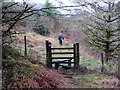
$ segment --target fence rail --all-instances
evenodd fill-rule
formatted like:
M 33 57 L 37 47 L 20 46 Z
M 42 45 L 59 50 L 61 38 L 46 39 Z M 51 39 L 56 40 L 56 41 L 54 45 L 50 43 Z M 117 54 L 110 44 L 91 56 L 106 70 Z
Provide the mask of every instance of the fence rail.
M 70 48 L 51 48 L 51 50 L 65 50 L 68 49 L 66 50 L 71 49 L 75 49 L 72 47 L 68 47 Z

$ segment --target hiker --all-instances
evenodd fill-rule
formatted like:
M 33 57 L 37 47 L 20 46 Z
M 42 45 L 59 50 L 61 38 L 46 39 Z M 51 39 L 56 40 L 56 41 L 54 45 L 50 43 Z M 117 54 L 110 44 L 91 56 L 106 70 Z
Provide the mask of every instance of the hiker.
M 58 38 L 60 46 L 62 46 L 62 40 L 64 40 L 64 37 L 61 32 L 58 36 Z

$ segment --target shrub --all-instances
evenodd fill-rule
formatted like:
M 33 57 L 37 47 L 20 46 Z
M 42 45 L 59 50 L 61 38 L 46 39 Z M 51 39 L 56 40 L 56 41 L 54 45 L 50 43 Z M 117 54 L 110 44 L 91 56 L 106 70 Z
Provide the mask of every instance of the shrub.
M 49 34 L 50 33 L 48 29 L 43 25 L 39 25 L 36 29 L 35 27 L 35 31 L 40 34 L 43 35 Z

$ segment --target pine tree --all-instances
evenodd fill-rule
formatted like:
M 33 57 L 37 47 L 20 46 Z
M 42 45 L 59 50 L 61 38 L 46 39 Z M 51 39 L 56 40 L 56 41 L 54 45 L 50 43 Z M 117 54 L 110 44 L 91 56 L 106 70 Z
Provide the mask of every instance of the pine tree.
M 90 4 L 90 5 L 94 11 L 94 13 L 92 13 L 89 19 L 90 21 L 85 24 L 84 23 L 85 30 L 83 30 L 85 34 L 89 37 L 87 41 L 93 48 L 97 48 L 97 49 L 105 54 L 105 60 L 106 62 L 114 57 L 115 59 L 116 57 L 117 59 L 118 55 L 117 51 L 120 50 L 120 45 L 119 43 L 120 39 L 118 31 L 120 31 L 120 29 L 118 29 L 118 22 L 117 24 L 119 17 L 120 19 L 120 14 L 119 16 L 117 5 L 114 3 L 109 2 L 108 4 L 107 2 L 107 7 L 102 7 L 97 4 L 94 3 Z

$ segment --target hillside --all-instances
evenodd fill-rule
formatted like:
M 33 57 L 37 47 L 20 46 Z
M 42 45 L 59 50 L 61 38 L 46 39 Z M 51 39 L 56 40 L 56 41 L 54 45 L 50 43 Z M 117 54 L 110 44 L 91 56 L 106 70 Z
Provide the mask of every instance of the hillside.
M 52 42 L 52 47 L 59 47 L 58 41 L 56 36 L 55 34 L 51 34 L 49 37 L 43 36 L 33 31 L 27 30 L 26 28 L 25 34 L 19 34 L 13 36 L 14 40 L 14 42 L 10 45 L 12 46 L 7 46 L 3 48 L 3 57 L 4 55 L 3 64 L 3 87 L 6 88 L 91 88 L 89 87 L 96 88 L 106 87 L 108 88 L 112 87 L 116 87 L 116 81 L 118 81 L 118 79 L 113 76 L 109 76 L 104 74 L 101 74 L 100 71 L 101 64 L 99 60 L 97 60 L 93 57 L 92 57 L 88 54 L 87 50 L 81 46 L 80 47 L 80 68 L 75 71 L 73 70 L 66 70 L 64 69 L 60 70 L 56 70 L 53 68 L 49 68 L 46 66 L 46 62 L 45 41 L 48 40 Z M 27 40 L 27 56 L 24 56 L 24 37 L 26 34 Z M 68 42 L 68 41 L 66 38 L 64 41 L 64 46 L 62 47 L 67 47 L 72 46 L 73 43 Z M 23 28 L 25 27 L 20 26 Z M 107 83 L 107 87 L 106 85 Z
M 0 88 L 4 90 L 5 89 L 21 89 L 25 88 L 29 89 L 44 88 L 101 88 L 120 88 L 120 65 L 119 61 L 120 59 L 119 55 L 120 47 L 119 40 L 120 42 L 119 33 L 119 14 L 120 2 L 117 0 L 108 1 L 104 2 L 104 1 L 93 0 L 90 2 L 86 0 L 69 0 L 64 2 L 63 0 L 36 0 L 10 0 L 5 0 L 0 1 L 1 11 L 1 24 L 0 28 L 1 52 L 1 59 L 2 59 L 0 72 L 1 76 L 0 83 Z M 63 41 L 63 46 L 62 43 L 62 39 Z

